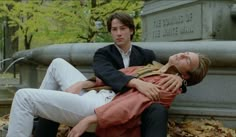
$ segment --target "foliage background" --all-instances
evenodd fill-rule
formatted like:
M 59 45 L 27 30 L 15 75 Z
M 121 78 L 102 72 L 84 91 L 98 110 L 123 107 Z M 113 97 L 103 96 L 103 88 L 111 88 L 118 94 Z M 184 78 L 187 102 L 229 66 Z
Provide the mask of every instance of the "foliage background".
M 7 24 L 11 27 L 18 28 L 12 37 L 12 39 L 18 38 L 19 40 L 20 50 L 24 49 L 37 48 L 35 47 L 45 46 L 56 43 L 66 43 L 89 42 L 110 42 L 111 39 L 106 29 L 106 20 L 108 16 L 112 13 L 117 11 L 121 11 L 125 12 L 129 14 L 134 18 L 136 26 L 137 32 L 134 38 L 134 41 L 141 41 L 141 24 L 140 13 L 143 5 L 143 1 L 139 0 L 52 0 L 48 1 L 44 0 L 24 0 L 20 1 L 8 0 L 2 0 L 0 3 L 0 17 L 7 20 Z

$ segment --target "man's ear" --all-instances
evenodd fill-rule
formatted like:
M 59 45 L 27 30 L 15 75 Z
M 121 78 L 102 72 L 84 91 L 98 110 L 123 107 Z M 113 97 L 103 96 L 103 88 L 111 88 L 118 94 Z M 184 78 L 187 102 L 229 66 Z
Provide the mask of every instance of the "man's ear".
M 187 74 L 182 74 L 181 77 L 186 80 L 189 79 L 190 76 Z
M 130 29 L 131 33 L 132 36 L 134 31 L 133 29 Z

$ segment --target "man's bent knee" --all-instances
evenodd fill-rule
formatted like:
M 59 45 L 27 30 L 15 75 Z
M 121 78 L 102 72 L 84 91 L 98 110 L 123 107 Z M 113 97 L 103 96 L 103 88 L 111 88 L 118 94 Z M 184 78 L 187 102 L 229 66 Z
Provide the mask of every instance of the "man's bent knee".
M 52 60 L 51 64 L 58 65 L 59 65 L 66 62 L 63 58 L 56 58 Z

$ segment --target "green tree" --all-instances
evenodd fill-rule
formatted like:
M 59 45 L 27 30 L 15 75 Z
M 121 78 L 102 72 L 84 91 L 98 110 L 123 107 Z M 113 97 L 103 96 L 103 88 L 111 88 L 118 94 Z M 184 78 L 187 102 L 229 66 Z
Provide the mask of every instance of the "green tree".
M 0 17 L 6 17 L 7 19 L 8 25 L 11 27 L 16 27 L 18 28 L 13 37 L 13 39 L 19 37 L 23 37 L 25 49 L 30 49 L 30 47 L 34 34 L 37 33 L 41 26 L 42 27 L 44 26 L 42 25 L 47 25 L 45 21 L 46 20 L 42 20 L 43 16 L 44 13 L 42 9 L 41 10 L 39 5 L 43 4 L 39 1 L 30 1 L 26 3 L 24 2 L 16 2 L 12 0 L 8 0 L 10 1 L 0 1 Z
M 111 1 L 103 0 L 91 0 L 87 1 L 83 1 L 66 1 L 68 2 L 60 1 L 53 1 L 56 2 L 52 5 L 57 5 L 55 9 L 51 8 L 52 10 L 53 19 L 56 25 L 52 31 L 52 27 L 50 31 L 52 35 L 48 34 L 47 35 L 52 37 L 57 38 L 57 43 L 78 42 L 94 42 L 107 41 L 111 41 L 108 35 L 106 28 L 106 21 L 108 16 L 112 13 L 116 11 L 124 11 L 130 14 L 135 18 L 135 22 L 138 30 L 135 38 L 136 42 L 140 40 L 141 28 L 141 21 L 139 15 L 140 10 L 144 2 L 140 1 L 133 2 L 135 1 L 121 0 L 109 0 Z M 60 8 L 57 7 L 60 6 Z
M 49 1 L 39 0 L 16 2 L 12 0 L 7 1 L 0 1 L 0 17 L 7 17 L 9 21 L 8 20 L 8 25 L 12 27 L 18 27 L 18 28 L 13 38 L 19 38 L 22 42 L 25 49 L 30 49 L 32 45 L 35 46 L 39 45 L 39 46 L 48 44 L 59 43 L 91 42 L 110 41 L 107 31 L 105 26 L 107 17 L 112 13 L 116 11 L 124 11 L 130 14 L 135 18 L 135 22 L 137 27 L 137 31 L 135 39 L 136 41 L 140 40 L 141 27 L 140 23 L 141 23 L 139 15 L 140 9 L 142 8 L 143 2 L 139 0 L 82 0 L 78 1 L 72 0 L 65 1 L 63 0 L 59 0 Z

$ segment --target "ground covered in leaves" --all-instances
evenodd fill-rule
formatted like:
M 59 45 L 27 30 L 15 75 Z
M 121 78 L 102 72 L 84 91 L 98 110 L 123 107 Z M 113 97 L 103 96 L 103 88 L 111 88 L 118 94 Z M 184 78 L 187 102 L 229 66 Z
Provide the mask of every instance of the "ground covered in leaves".
M 168 137 L 236 137 L 236 130 L 224 127 L 222 123 L 220 121 L 212 120 L 200 119 L 202 120 L 188 120 L 179 122 L 172 120 L 169 121 L 168 125 L 169 129 L 169 133 Z
M 199 120 L 189 120 L 178 122 L 174 120 L 169 120 L 168 125 L 169 129 L 168 133 L 168 137 L 236 137 L 236 130 L 224 127 L 222 123 L 219 121 L 213 120 L 201 119 Z M 67 126 L 63 125 L 61 125 L 59 129 L 58 136 L 56 137 L 66 137 L 67 133 L 68 133 L 69 129 Z M 8 124 L 8 120 L 9 118 L 7 114 L 6 116 L 0 117 L 0 129 L 1 131 L 3 126 Z

